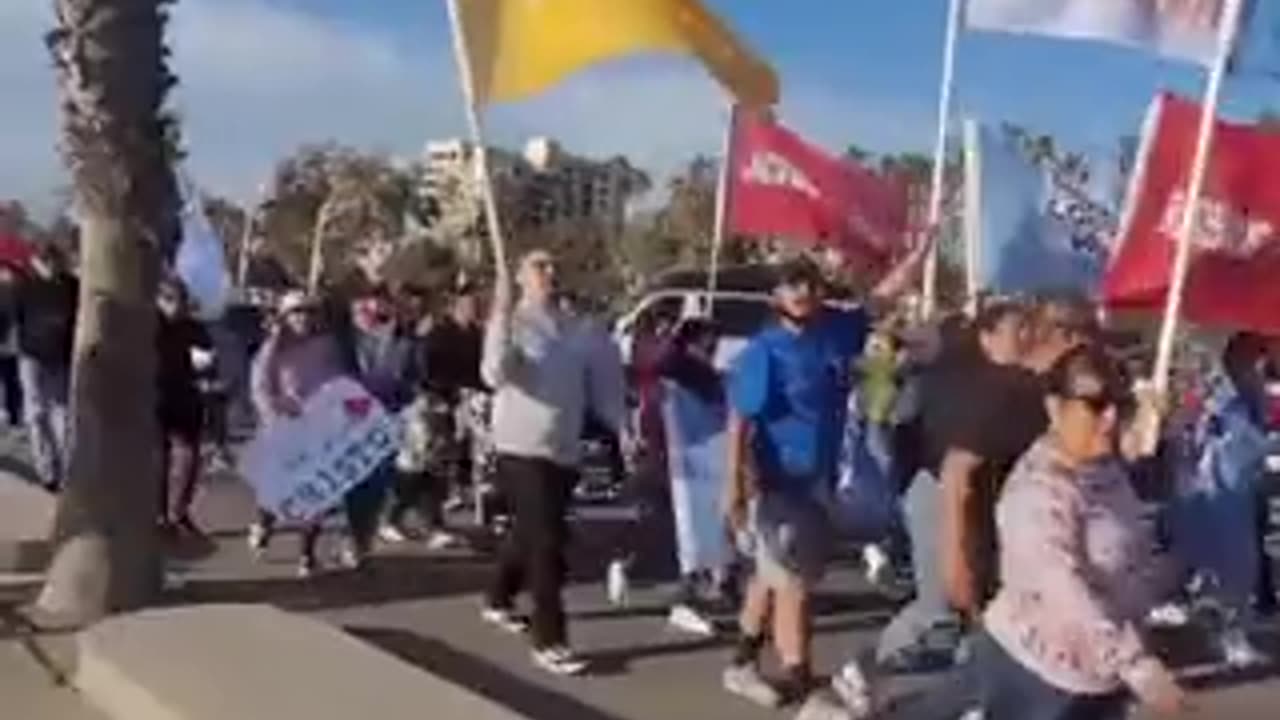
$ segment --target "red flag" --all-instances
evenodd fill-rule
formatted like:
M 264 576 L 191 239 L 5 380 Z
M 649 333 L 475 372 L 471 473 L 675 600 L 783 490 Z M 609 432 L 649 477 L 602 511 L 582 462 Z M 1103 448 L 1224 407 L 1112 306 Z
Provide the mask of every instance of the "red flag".
M 1193 239 L 1193 249 L 1183 306 L 1184 317 L 1192 322 L 1225 328 L 1280 334 L 1280 171 L 1280 136 L 1252 126 L 1219 121 Z M 1157 97 L 1137 173 L 1137 187 L 1103 286 L 1107 303 L 1114 308 L 1159 312 L 1165 306 L 1201 114 L 1197 104 L 1168 94 Z
M 770 119 L 747 112 L 737 113 L 732 152 L 729 231 L 748 235 L 775 236 L 808 244 L 831 247 L 879 261 L 888 259 L 902 245 L 907 223 L 907 197 L 905 185 L 890 181 L 849 161 L 835 158 Z

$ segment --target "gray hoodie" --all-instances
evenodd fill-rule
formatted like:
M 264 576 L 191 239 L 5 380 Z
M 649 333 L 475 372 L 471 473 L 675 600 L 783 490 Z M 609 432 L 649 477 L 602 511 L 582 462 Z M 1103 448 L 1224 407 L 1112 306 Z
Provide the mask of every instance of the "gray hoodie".
M 576 465 L 580 457 L 581 433 L 588 411 L 615 432 L 621 432 L 625 416 L 625 381 L 620 354 L 608 334 L 588 321 L 564 314 L 559 309 L 521 302 L 509 316 L 499 309 L 490 319 L 485 336 L 482 376 L 495 392 L 492 422 L 493 441 L 499 453 L 523 457 L 542 458 L 564 466 Z

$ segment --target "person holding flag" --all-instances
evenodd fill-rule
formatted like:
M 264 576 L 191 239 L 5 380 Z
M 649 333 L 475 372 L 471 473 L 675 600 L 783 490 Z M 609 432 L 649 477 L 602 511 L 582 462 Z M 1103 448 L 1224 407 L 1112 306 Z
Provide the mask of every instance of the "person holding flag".
M 616 348 L 592 323 L 565 313 L 558 299 L 555 262 L 546 250 L 531 250 L 520 261 L 516 275 L 521 294 L 515 302 L 506 270 L 499 270 L 491 316 L 486 331 L 481 371 L 484 380 L 494 391 L 492 434 L 497 453 L 496 480 L 513 513 L 513 530 L 504 538 L 481 617 L 504 631 L 523 632 L 527 624 L 513 612 L 517 593 L 528 588 L 533 600 L 532 621 L 529 625 L 535 664 L 555 674 L 576 675 L 585 671 L 589 664 L 570 648 L 562 592 L 566 573 L 567 511 L 578 477 L 583 425 L 589 411 L 615 434 L 623 431 L 626 416 L 624 371 Z

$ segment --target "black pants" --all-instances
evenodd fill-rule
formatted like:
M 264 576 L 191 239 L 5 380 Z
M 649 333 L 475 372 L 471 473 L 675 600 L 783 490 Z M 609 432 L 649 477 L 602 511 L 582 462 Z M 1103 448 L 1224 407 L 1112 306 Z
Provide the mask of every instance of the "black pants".
M 423 522 L 428 530 L 442 529 L 444 525 L 443 508 L 444 497 L 447 491 L 442 479 L 428 472 L 411 472 L 397 471 L 396 480 L 393 490 L 393 497 L 387 519 L 389 524 L 400 526 L 409 511 L 416 510 L 421 514 Z
M 1274 560 L 1267 551 L 1267 538 L 1270 527 L 1270 494 L 1260 491 L 1258 501 L 1255 506 L 1256 541 L 1259 547 L 1259 556 L 1261 560 L 1255 591 L 1258 611 L 1265 615 L 1275 614 L 1277 603 L 1276 590 L 1274 582 Z
M 20 426 L 24 423 L 22 387 L 18 368 L 18 359 L 16 355 L 0 355 L 0 383 L 3 387 L 4 400 L 8 421 L 11 425 Z
M 493 608 L 512 608 L 518 592 L 527 588 L 533 603 L 531 634 L 534 647 L 540 649 L 562 644 L 567 641 L 567 626 L 561 591 L 567 575 L 566 550 L 569 532 L 566 514 L 577 477 L 577 470 L 553 464 L 549 460 L 500 455 L 497 459 L 497 484 L 510 506 L 513 517 L 513 528 L 504 539 L 498 555 L 498 564 L 487 600 Z
M 393 468 L 389 464 L 378 470 L 368 480 L 352 489 L 344 496 L 343 505 L 346 514 L 351 541 L 356 551 L 362 554 L 367 553 L 371 548 Z M 321 534 L 324 519 L 322 515 L 302 528 L 302 557 L 314 559 L 316 545 Z M 277 519 L 273 514 L 265 510 L 259 510 L 258 524 L 266 531 L 268 541 L 276 529 Z

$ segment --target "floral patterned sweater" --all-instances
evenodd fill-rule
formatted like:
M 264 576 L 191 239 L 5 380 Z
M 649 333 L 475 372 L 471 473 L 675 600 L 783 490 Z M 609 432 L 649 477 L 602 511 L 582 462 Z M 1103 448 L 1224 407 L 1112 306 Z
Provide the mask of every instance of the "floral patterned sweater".
M 984 617 L 987 632 L 1014 658 L 1050 685 L 1075 694 L 1106 694 L 1124 686 L 1137 687 L 1162 665 L 1146 651 L 1138 625 L 1150 604 L 1156 583 L 1150 530 L 1123 466 L 1111 461 L 1081 468 L 1068 466 L 1048 440 L 1042 439 L 1021 459 L 1011 475 L 997 507 L 1001 578 L 1000 588 Z

